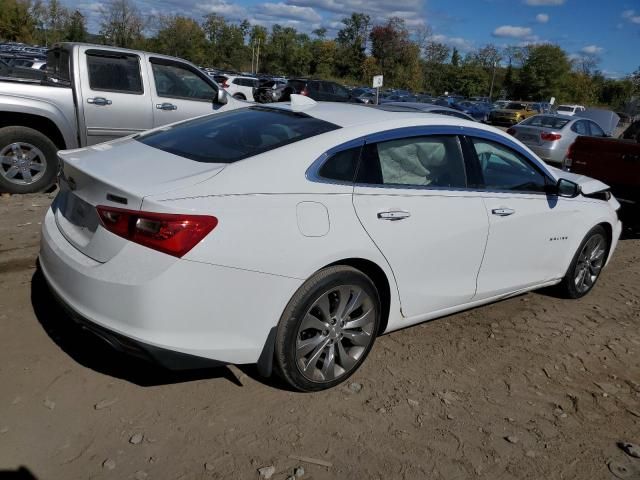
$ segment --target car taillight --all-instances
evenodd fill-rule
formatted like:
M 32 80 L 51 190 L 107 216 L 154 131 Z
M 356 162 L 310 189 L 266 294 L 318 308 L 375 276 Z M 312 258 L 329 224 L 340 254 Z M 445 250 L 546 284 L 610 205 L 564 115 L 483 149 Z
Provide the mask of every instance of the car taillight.
M 555 141 L 560 139 L 562 135 L 555 133 L 543 132 L 540 134 L 540 138 L 545 141 Z
M 512 128 L 508 128 L 505 132 L 513 136 L 514 134 L 515 136 L 516 130 Z
M 156 213 L 129 210 L 104 206 L 96 206 L 102 226 L 112 233 L 128 240 L 158 251 L 177 257 L 182 257 L 187 253 L 218 225 L 218 218 L 211 216 Z
M 229 86 L 229 85 L 226 80 L 224 82 L 223 80 L 222 87 L 224 88 L 228 88 Z
M 306 96 L 308 95 L 308 91 L 306 87 L 300 92 L 300 95 Z

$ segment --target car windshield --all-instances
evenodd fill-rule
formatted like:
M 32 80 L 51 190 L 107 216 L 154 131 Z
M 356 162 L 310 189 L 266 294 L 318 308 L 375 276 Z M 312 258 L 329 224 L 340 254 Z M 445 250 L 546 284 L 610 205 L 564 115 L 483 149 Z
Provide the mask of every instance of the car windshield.
M 537 115 L 527 119 L 521 123 L 523 125 L 548 128 L 555 129 L 562 129 L 569 121 L 569 119 L 562 118 L 553 116 L 541 115 Z
M 340 128 L 336 125 L 298 112 L 256 106 L 202 117 L 138 137 L 138 141 L 151 147 L 199 162 L 210 163 L 230 163 L 263 153 L 304 139 Z
M 524 110 L 526 107 L 526 105 L 521 103 L 509 103 L 506 107 L 506 109 L 519 110 Z

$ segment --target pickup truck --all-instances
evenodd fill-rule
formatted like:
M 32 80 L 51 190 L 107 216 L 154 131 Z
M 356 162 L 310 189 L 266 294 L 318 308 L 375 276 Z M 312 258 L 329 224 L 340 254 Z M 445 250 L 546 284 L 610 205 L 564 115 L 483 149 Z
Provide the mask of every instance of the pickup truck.
M 97 45 L 61 42 L 48 51 L 47 68 L 45 79 L 26 79 L 0 75 L 0 191 L 12 193 L 29 193 L 45 190 L 55 182 L 57 177 L 57 150 L 85 147 L 212 112 L 243 107 L 248 104 L 232 98 L 209 77 L 192 64 L 181 59 L 145 52 Z
M 627 140 L 624 133 L 621 139 L 579 136 L 569 149 L 564 165 L 565 170 L 595 178 L 609 185 L 613 193 L 618 199 L 640 204 L 640 133 L 635 140 Z

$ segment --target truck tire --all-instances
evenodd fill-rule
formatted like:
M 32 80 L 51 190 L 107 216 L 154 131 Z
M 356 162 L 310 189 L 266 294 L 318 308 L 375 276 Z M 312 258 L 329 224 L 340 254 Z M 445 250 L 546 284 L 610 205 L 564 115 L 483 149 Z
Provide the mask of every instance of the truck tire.
M 54 183 L 57 177 L 57 147 L 50 139 L 38 131 L 27 127 L 19 126 L 0 127 L 0 191 L 17 194 L 22 193 L 32 193 L 44 191 Z

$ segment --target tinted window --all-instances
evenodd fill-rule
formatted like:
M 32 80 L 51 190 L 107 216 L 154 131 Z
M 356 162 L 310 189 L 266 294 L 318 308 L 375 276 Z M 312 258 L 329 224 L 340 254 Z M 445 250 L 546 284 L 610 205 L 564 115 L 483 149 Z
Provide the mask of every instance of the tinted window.
M 156 88 L 158 95 L 163 97 L 180 98 L 195 100 L 211 101 L 215 97 L 217 92 L 214 87 L 194 72 L 176 64 L 161 64 L 157 63 L 152 60 L 152 67 Z
M 123 55 L 113 56 L 87 52 L 87 62 L 90 88 L 93 90 L 104 91 L 110 91 L 135 94 L 142 94 L 143 90 L 138 57 L 134 55 Z
M 555 129 L 561 129 L 570 121 L 569 119 L 552 116 L 542 115 L 537 115 L 527 119 L 520 124 L 524 125 L 540 127 Z
M 340 128 L 335 125 L 301 113 L 255 106 L 207 116 L 182 123 L 166 129 L 138 137 L 138 141 L 164 151 L 200 162 L 213 163 L 230 163 L 269 151 L 273 149 Z
M 337 153 L 330 157 L 323 165 L 319 171 L 319 176 L 328 179 L 349 182 L 353 181 L 360 155 L 360 147 L 345 150 Z
M 583 121 L 577 121 L 572 125 L 571 130 L 578 134 L 579 135 L 589 135 L 589 132 L 587 122 Z
M 519 110 L 523 110 L 527 107 L 526 106 L 525 104 L 517 103 L 510 103 L 505 106 L 506 109 Z
M 602 137 L 606 136 L 604 132 L 596 123 L 592 122 L 588 122 L 588 124 L 590 131 L 591 136 Z
M 557 111 L 562 112 L 573 112 L 574 110 L 574 108 L 573 107 L 565 106 L 559 106 L 557 109 Z
M 466 177 L 463 157 L 457 136 L 423 136 L 393 140 L 365 146 L 362 163 L 358 175 L 358 182 L 372 184 L 441 187 L 462 188 L 466 187 Z
M 347 89 L 338 84 L 334 84 L 333 86 L 335 94 L 342 98 L 348 99 L 347 98 L 349 97 L 349 93 Z
M 478 139 L 473 139 L 473 144 L 478 157 L 486 188 L 493 190 L 509 190 L 523 192 L 545 192 L 546 177 L 518 153 L 507 147 L 494 142 Z
M 214 78 L 215 82 L 221 85 L 227 81 L 228 79 L 229 78 L 223 75 L 215 75 Z
M 289 85 L 293 87 L 294 92 L 301 92 L 306 86 L 306 82 L 298 80 L 294 80 L 289 82 Z

